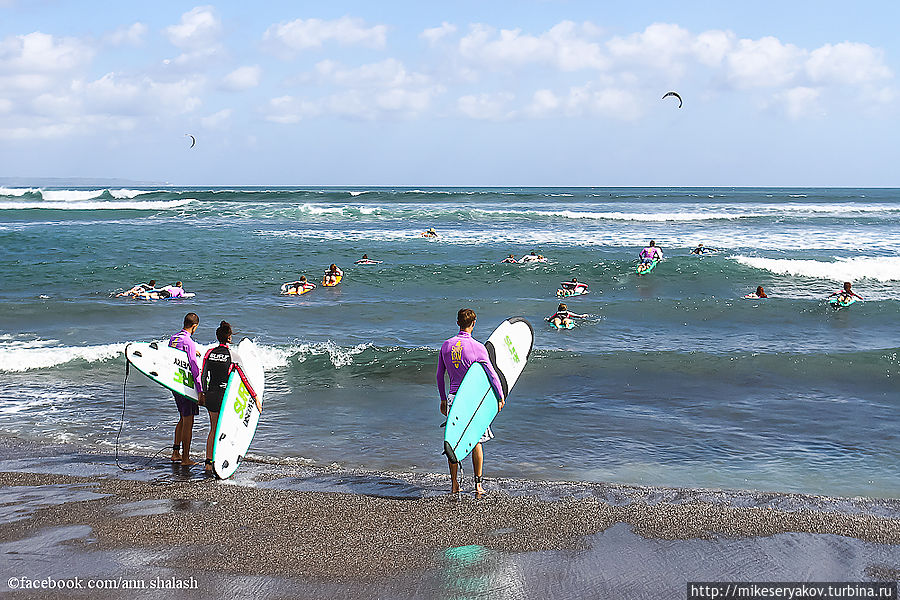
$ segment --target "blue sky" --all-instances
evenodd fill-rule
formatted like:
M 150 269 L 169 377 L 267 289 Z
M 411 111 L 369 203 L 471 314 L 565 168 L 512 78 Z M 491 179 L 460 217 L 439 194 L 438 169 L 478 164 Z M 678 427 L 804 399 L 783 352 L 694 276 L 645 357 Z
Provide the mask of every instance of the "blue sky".
M 549 0 L 425 2 L 155 2 L 0 0 L 0 177 L 114 177 L 188 185 L 733 186 L 900 186 L 900 93 L 896 2 L 614 2 Z M 682 93 L 684 108 L 661 96 L 671 89 Z M 198 138 L 192 150 L 186 132 Z

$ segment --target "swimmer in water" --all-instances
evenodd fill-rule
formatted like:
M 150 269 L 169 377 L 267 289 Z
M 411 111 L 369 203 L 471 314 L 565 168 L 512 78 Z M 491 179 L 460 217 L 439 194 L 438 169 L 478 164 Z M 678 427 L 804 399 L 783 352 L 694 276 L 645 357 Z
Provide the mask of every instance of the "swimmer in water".
M 545 319 L 547 321 L 559 328 L 567 328 L 574 323 L 572 323 L 572 319 L 577 318 L 584 318 L 588 316 L 585 314 L 577 314 L 569 311 L 565 303 L 561 303 L 558 307 L 557 312 Z

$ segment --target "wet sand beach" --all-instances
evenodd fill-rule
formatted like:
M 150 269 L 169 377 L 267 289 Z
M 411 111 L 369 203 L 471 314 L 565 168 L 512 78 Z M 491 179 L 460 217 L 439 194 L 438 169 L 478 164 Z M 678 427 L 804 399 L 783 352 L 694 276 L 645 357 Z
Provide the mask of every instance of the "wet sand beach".
M 683 597 L 686 582 L 699 580 L 840 581 L 896 580 L 900 574 L 900 503 L 761 493 L 565 484 L 555 495 L 488 479 L 489 494 L 480 500 L 464 493 L 458 499 L 441 492 L 443 475 L 395 480 L 390 488 L 377 487 L 376 475 L 248 463 L 237 481 L 223 482 L 156 460 L 149 468 L 133 472 L 118 471 L 107 454 L 71 454 L 43 458 L 8 449 L 0 465 L 0 541 L 6 577 L 193 577 L 198 589 L 177 591 L 184 598 L 249 586 L 254 597 L 539 597 L 581 597 L 627 590 L 622 597 Z M 134 597 L 122 590 L 105 590 L 100 597 Z M 79 591 L 43 592 L 33 596 L 64 597 Z M 126 457 L 125 465 L 141 464 L 150 457 Z

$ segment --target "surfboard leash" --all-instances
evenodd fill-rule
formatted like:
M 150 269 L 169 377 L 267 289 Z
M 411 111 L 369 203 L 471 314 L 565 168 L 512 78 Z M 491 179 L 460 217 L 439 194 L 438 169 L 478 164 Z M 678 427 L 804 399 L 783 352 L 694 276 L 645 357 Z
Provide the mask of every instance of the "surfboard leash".
M 160 450 L 148 459 L 142 465 L 135 467 L 123 467 L 119 462 L 119 439 L 124 426 L 124 419 L 126 408 L 127 380 L 130 369 L 130 363 L 126 356 L 126 364 L 125 375 L 123 383 L 123 406 L 120 418 L 120 425 L 116 436 L 115 449 L 115 463 L 118 468 L 126 472 L 133 472 L 149 468 L 150 464 L 155 458 L 168 449 L 167 447 Z

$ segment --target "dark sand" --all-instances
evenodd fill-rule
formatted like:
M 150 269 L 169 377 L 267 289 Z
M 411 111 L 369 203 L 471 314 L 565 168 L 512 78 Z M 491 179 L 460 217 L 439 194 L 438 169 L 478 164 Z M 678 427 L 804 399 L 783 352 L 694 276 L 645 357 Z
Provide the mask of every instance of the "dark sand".
M 415 491 L 415 482 L 405 484 L 412 492 L 400 498 L 302 489 L 307 478 L 248 467 L 239 484 L 203 477 L 198 466 L 191 473 L 158 465 L 141 476 L 108 470 L 109 456 L 94 455 L 97 472 L 80 475 L 29 472 L 28 461 L 0 461 L 0 544 L 5 550 L 5 576 L 64 576 L 53 570 L 53 557 L 65 547 L 67 575 L 90 575 L 106 562 L 103 574 L 195 574 L 207 593 L 253 579 L 255 597 L 447 597 L 464 592 L 467 597 L 505 597 L 502 589 L 517 597 L 577 597 L 630 590 L 624 597 L 683 597 L 687 577 L 709 580 L 893 580 L 900 574 L 900 515 L 895 501 L 875 502 L 878 510 L 866 510 L 867 503 L 785 495 L 620 487 L 614 502 L 597 496 L 549 499 L 497 490 L 480 499 Z M 121 592 L 104 592 L 104 597 L 133 597 Z M 787 510 L 765 505 L 776 503 L 796 506 Z M 186 597 L 207 597 L 199 592 L 181 592 Z M 17 557 L 19 547 L 32 549 Z

